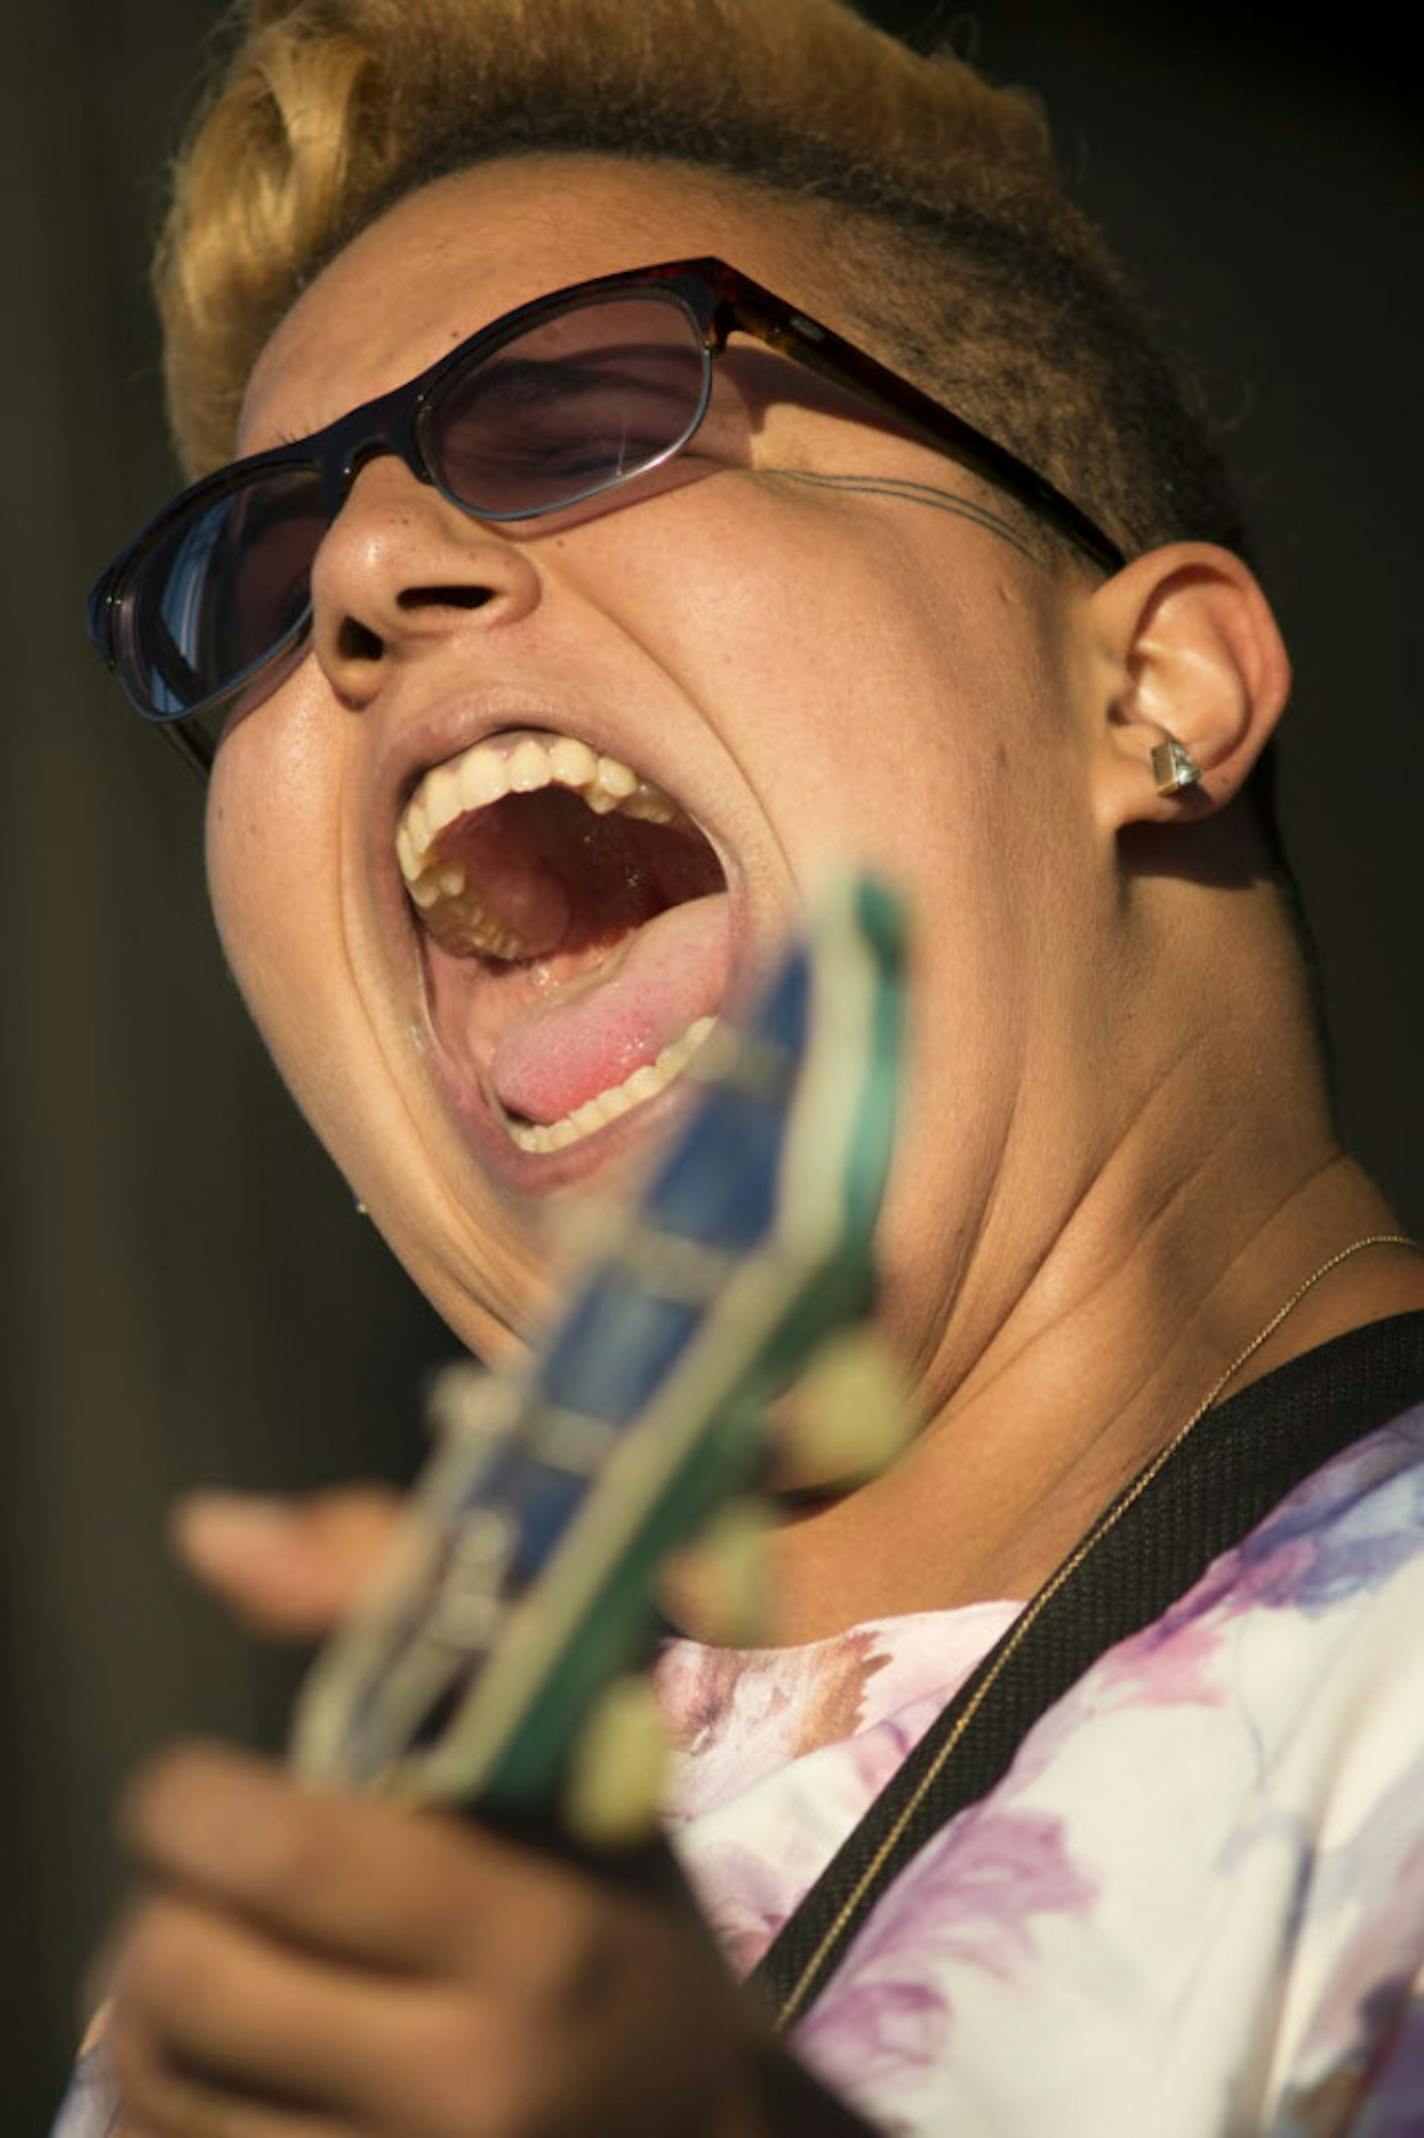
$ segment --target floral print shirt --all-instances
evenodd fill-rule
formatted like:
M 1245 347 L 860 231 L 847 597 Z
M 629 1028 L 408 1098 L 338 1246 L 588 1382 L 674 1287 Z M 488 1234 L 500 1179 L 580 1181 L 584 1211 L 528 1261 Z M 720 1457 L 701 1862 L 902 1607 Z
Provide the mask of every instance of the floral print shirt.
M 1157 1622 L 1108 1652 L 1032 1729 L 1002 1783 L 946 1826 L 888 1889 L 792 2040 L 803 2057 L 880 2131 L 920 2138 L 1424 2138 L 1424 1406 L 1345 1450 L 1303 1483 Z M 658 1682 L 681 1751 L 671 1830 L 692 1881 L 735 1967 L 748 1971 L 898 1764 L 1018 1610 L 1007 1602 L 891 1619 L 797 1649 L 735 1653 L 674 1641 L 661 1659 Z
M 793 2040 L 802 2057 L 890 2138 L 1424 2138 L 1424 1405 L 1349 1447 L 1308 1478 L 1158 1621 L 1106 1653 L 1031 1731 L 999 1786 L 951 1821 L 888 1889 Z M 658 1686 L 680 1750 L 668 1824 L 732 1965 L 747 1972 L 900 1761 L 1015 1615 L 1016 1602 L 891 1618 L 797 1649 L 731 1652 L 674 1640 L 658 1664 Z M 105 2138 L 113 2109 L 97 2047 L 81 2059 L 54 2138 Z

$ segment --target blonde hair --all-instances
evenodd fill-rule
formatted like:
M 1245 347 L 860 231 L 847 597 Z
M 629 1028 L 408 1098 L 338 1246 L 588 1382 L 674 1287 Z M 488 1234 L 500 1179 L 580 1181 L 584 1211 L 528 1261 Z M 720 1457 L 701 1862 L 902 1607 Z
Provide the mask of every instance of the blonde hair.
M 297 294 L 331 255 L 399 196 L 446 172 L 504 154 L 559 149 L 672 160 L 730 173 L 838 216 L 847 262 L 847 305 L 918 379 L 1040 466 L 1134 549 L 1187 533 L 1242 545 L 1233 504 L 1189 397 L 1160 357 L 1110 255 L 1058 185 L 1046 121 L 1031 95 L 990 85 L 954 55 L 919 56 L 836 0 L 250 0 L 235 49 L 181 153 L 156 268 L 172 429 L 184 467 L 196 475 L 230 458 L 244 384 L 260 349 Z

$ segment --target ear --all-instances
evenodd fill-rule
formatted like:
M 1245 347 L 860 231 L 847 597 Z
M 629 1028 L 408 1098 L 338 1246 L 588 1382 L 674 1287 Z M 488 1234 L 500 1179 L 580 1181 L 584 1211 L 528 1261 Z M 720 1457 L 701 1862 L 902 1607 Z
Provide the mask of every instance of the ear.
M 1134 823 L 1169 823 L 1214 812 L 1237 794 L 1269 739 L 1288 698 L 1291 677 L 1289 661 L 1274 616 L 1252 572 L 1235 554 L 1211 544 L 1184 543 L 1161 547 L 1135 560 L 1092 595 L 1087 612 L 1095 657 L 1093 784 L 1099 822 L 1111 833 Z M 1152 764 L 1152 750 L 1171 738 L 1180 743 L 1202 770 L 1201 782 L 1163 797 Z

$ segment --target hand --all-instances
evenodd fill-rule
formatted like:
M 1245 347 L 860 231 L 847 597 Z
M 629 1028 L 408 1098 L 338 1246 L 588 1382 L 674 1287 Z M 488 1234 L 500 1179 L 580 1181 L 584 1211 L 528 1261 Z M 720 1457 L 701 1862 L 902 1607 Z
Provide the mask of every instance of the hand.
M 278 1768 L 216 1748 L 190 1747 L 165 1755 L 132 1789 L 123 1824 L 151 1887 L 129 1926 L 115 1973 L 110 2042 L 131 2138 L 220 2130 L 225 2138 L 492 2138 L 610 2133 L 730 2135 L 757 2130 L 750 2104 L 761 2047 L 748 2012 L 697 1923 L 446 1817 L 306 1789 Z
M 122 1825 L 148 1886 L 121 1939 L 114 1972 L 109 2041 L 130 2138 L 595 2138 L 739 2138 L 861 2130 L 778 2050 L 738 1991 L 692 1909 L 650 1900 L 445 1815 L 312 1790 L 278 1767 L 215 1747 L 185 1747 L 161 1757 L 130 1790 Z M 310 1633 L 341 1614 L 388 1532 L 394 1503 L 372 1495 L 333 1495 L 302 1509 L 198 1502 L 180 1519 L 180 1550 L 253 1623 Z

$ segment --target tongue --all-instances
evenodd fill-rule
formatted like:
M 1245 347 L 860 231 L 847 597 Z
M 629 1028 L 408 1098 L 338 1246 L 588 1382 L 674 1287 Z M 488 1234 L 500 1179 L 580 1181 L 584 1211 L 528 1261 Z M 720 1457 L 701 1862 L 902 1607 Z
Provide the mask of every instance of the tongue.
M 674 906 L 636 929 L 595 971 L 566 982 L 501 1032 L 493 1062 L 494 1086 L 504 1107 L 539 1123 L 554 1122 L 650 1062 L 701 1016 L 716 1014 L 730 971 L 730 909 L 727 895 L 717 893 Z

